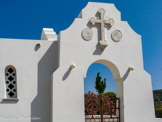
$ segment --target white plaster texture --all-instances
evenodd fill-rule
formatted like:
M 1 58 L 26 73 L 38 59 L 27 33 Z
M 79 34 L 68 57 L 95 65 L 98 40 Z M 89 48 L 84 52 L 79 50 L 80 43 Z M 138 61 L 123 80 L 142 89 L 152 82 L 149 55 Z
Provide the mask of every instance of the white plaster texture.
M 57 40 L 57 35 L 52 28 L 43 28 L 41 36 L 41 40 L 44 40 L 53 41 Z
M 30 40 L 8 39 L 0 39 L 0 102 L 0 115 L 21 116 L 28 116 L 28 119 L 4 120 L 1 118 L 0 122 L 35 122 L 35 120 L 30 120 L 30 117 L 40 117 L 41 119 L 36 122 L 85 122 L 84 107 L 84 78 L 86 78 L 86 74 L 89 67 L 92 63 L 100 63 L 106 65 L 111 71 L 116 82 L 117 94 L 121 101 L 121 122 L 161 122 L 161 119 L 155 119 L 154 112 L 152 88 L 150 75 L 144 70 L 143 63 L 141 36 L 134 32 L 130 27 L 127 22 L 121 21 L 121 17 L 120 13 L 113 4 L 95 3 L 89 2 L 87 6 L 82 11 L 69 28 L 63 31 L 57 36 L 53 29 L 43 29 L 41 37 L 42 40 Z M 106 10 L 106 16 L 113 19 L 115 23 L 111 28 L 105 28 L 105 38 L 108 42 L 108 45 L 103 51 L 98 44 L 101 38 L 100 27 L 98 26 L 92 26 L 89 22 L 90 18 L 96 16 L 97 11 L 102 8 Z M 6 98 L 5 94 L 5 73 L 4 75 L 5 67 L 12 64 L 16 69 L 17 73 L 17 83 L 18 101 L 9 101 L 3 100 Z M 88 41 L 84 40 L 81 33 L 84 28 L 88 28 L 92 30 L 93 34 L 92 39 Z M 114 42 L 111 37 L 111 33 L 116 30 L 120 30 L 122 33 L 122 39 L 118 42 Z M 130 70 L 130 66 L 134 68 L 134 70 Z
M 117 95 L 121 100 L 121 122 L 158 122 L 154 115 L 154 110 L 152 88 L 151 79 L 150 75 L 144 70 L 143 63 L 142 49 L 141 40 L 141 36 L 134 32 L 131 28 L 126 21 L 121 21 L 120 13 L 113 4 L 93 3 L 90 2 L 82 11 L 69 28 L 65 30 L 60 32 L 60 41 L 59 68 L 54 72 L 53 77 L 53 121 L 60 122 L 84 122 L 84 79 L 89 66 L 94 62 L 101 63 L 107 66 L 112 72 L 113 76 L 116 81 L 117 85 Z M 97 12 L 100 8 L 105 8 L 107 16 L 112 18 L 115 22 L 114 24 L 110 29 L 106 28 L 105 29 L 106 40 L 108 40 L 108 45 L 103 51 L 98 45 L 100 38 L 100 26 L 92 27 L 89 23 L 90 18 L 95 16 Z M 86 41 L 81 37 L 81 33 L 83 29 L 89 27 L 93 32 L 93 36 L 91 41 Z M 111 38 L 111 33 L 115 30 L 119 30 L 123 33 L 120 42 L 114 42 Z M 69 66 L 75 63 L 76 67 L 73 71 L 69 70 Z M 129 71 L 129 67 L 134 67 L 133 71 Z
M 57 41 L 52 42 L 44 40 L 29 40 L 9 39 L 0 39 L 0 63 L 1 61 L 0 68 L 0 122 L 35 122 L 36 120 L 32 120 L 29 118 L 34 117 L 32 118 L 37 117 L 42 119 L 36 121 L 43 122 L 51 122 L 52 116 L 52 87 L 51 76 L 54 71 L 57 67 L 57 46 L 58 48 Z M 6 98 L 5 93 L 6 89 L 5 84 L 5 69 L 7 65 L 12 65 L 16 68 L 17 76 L 17 83 L 18 101 L 4 99 Z M 42 46 L 38 49 L 37 50 L 36 44 L 38 44 L 39 42 Z

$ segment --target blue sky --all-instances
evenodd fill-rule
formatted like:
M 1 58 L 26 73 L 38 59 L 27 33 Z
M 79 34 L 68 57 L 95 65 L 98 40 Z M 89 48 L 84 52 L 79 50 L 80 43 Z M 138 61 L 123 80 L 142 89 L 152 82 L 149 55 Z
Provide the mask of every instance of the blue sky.
M 86 0 L 0 0 L 0 38 L 6 38 L 29 39 L 40 39 L 41 32 L 43 27 L 48 28 L 53 28 L 58 33 L 63 30 L 69 27 L 73 21 L 78 15 L 80 13 L 81 9 L 85 7 L 88 1 Z M 162 89 L 162 30 L 162 0 L 96 0 L 91 0 L 91 2 L 97 2 L 114 3 L 115 5 L 121 13 L 123 21 L 127 21 L 133 29 L 135 31 L 142 36 L 143 55 L 144 61 L 144 69 L 152 75 L 152 79 L 153 89 Z M 101 75 L 105 75 L 103 72 L 108 71 L 101 66 L 102 71 L 101 70 Z M 90 79 L 96 77 L 96 73 L 89 75 Z M 95 68 L 95 64 L 91 69 Z
M 87 76 L 84 80 L 84 87 L 85 85 L 84 90 L 86 94 L 89 91 L 97 93 L 96 92 L 96 91 L 94 87 L 95 87 L 95 83 L 96 77 L 98 72 L 100 72 L 100 76 L 102 77 L 102 81 L 105 77 L 106 79 L 106 86 L 107 86 L 105 90 L 105 92 L 111 91 L 112 92 L 116 92 L 116 81 L 114 80 L 113 79 L 112 73 L 111 72 L 105 65 L 97 63 L 93 63 L 95 64 L 92 64 L 89 68 L 87 72 Z

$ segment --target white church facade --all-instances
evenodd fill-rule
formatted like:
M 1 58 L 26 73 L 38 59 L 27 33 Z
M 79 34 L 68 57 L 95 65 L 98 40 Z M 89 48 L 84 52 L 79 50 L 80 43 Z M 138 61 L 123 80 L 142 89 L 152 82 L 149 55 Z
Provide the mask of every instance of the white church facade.
M 94 63 L 101 63 L 108 67 L 111 71 L 116 82 L 116 86 L 117 96 L 120 100 L 120 122 L 162 122 L 161 118 L 156 120 L 155 116 L 152 90 L 151 77 L 144 69 L 141 40 L 141 36 L 132 30 L 126 21 L 121 21 L 121 15 L 120 13 L 113 4 L 95 3 L 89 2 L 85 8 L 80 13 L 69 28 L 63 31 L 62 30 L 58 36 L 52 29 L 44 28 L 41 35 L 41 40 L 4 39 L 0 39 L 0 98 L 1 102 L 0 107 L 0 122 L 85 122 L 84 103 L 84 78 L 86 78 L 86 74 L 90 65 Z

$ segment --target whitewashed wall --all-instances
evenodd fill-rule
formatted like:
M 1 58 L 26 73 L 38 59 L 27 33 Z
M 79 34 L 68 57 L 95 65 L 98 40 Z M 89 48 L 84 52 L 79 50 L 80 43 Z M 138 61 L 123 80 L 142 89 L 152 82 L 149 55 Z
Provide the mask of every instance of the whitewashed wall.
M 121 122 L 161 122 L 161 119 L 155 119 L 154 112 L 151 78 L 149 74 L 143 69 L 143 61 L 141 40 L 141 36 L 134 32 L 130 27 L 127 22 L 121 21 L 121 17 L 120 13 L 113 4 L 95 3 L 90 2 L 82 11 L 69 28 L 59 33 L 58 41 L 53 41 L 53 38 L 57 38 L 54 32 L 51 32 L 51 29 L 47 29 L 43 30 L 42 39 L 48 39 L 46 40 L 29 40 L 7 39 L 0 39 L 0 107 L 0 122 L 35 122 L 35 120 L 30 120 L 31 117 L 35 117 L 42 118 L 37 122 L 85 122 L 84 107 L 84 79 L 86 76 L 87 71 L 90 65 L 95 62 L 104 64 L 110 69 L 117 84 L 117 95 L 121 100 Z M 106 11 L 106 16 L 114 19 L 115 23 L 111 29 L 105 29 L 106 40 L 108 40 L 109 44 L 103 52 L 97 44 L 100 39 L 100 32 L 98 26 L 92 27 L 89 23 L 90 18 L 95 16 L 97 12 L 100 8 L 104 8 Z M 4 71 L 6 66 L 12 65 L 16 68 L 17 74 L 17 79 L 18 101 L 16 102 L 4 100 L 5 96 L 5 75 Z M 93 32 L 93 37 L 90 41 L 86 41 L 82 38 L 81 33 L 84 28 L 90 28 Z M 122 32 L 123 36 L 120 42 L 114 42 L 111 38 L 111 33 L 118 28 Z M 77 67 L 70 71 L 69 67 L 73 64 Z M 128 71 L 128 67 L 134 67 L 134 71 Z M 39 49 L 35 47 L 39 42 L 41 46 Z M 8 120 L 2 120 L 5 116 L 9 116 Z M 19 117 L 14 120 L 11 119 L 15 117 Z M 28 117 L 23 120 L 21 118 Z
M 57 58 L 57 42 L 55 41 L 37 40 L 28 40 L 8 39 L 0 39 L 0 95 L 0 122 L 34 122 L 37 120 L 32 120 L 29 118 L 34 117 L 42 118 L 36 121 L 41 122 L 51 122 L 52 114 L 52 97 L 51 99 L 52 87 L 51 76 L 55 69 L 56 69 Z M 17 83 L 18 99 L 20 99 L 16 102 L 3 100 L 5 97 L 5 90 L 6 92 L 5 83 L 5 73 L 4 73 L 6 65 L 12 65 L 16 68 L 17 74 Z M 41 47 L 39 49 L 35 48 L 36 44 L 41 44 Z
M 93 63 L 96 62 L 104 64 L 109 67 L 113 74 L 114 78 L 117 82 L 117 94 L 121 101 L 121 122 L 156 122 L 161 120 L 156 120 L 155 121 L 152 89 L 151 78 L 149 74 L 144 70 L 143 63 L 142 49 L 141 40 L 141 36 L 134 32 L 131 28 L 126 21 L 121 21 L 121 17 L 120 13 L 113 4 L 95 3 L 90 2 L 82 11 L 79 15 L 79 18 L 76 18 L 70 27 L 60 33 L 60 66 L 53 75 L 53 122 L 84 122 L 84 79 L 89 66 Z M 100 39 L 100 30 L 98 26 L 92 27 L 89 23 L 90 18 L 96 16 L 97 11 L 103 7 L 106 11 L 106 16 L 114 19 L 115 23 L 110 30 L 105 29 L 106 40 L 108 40 L 109 44 L 103 52 L 101 50 L 97 44 Z M 90 28 L 93 32 L 93 37 L 90 41 L 86 41 L 82 38 L 81 33 L 84 28 Z M 114 42 L 111 38 L 111 33 L 118 28 L 122 33 L 123 36 L 120 42 Z M 75 64 L 76 68 L 72 70 L 69 70 L 70 65 Z M 129 72 L 128 69 L 130 67 L 135 67 L 134 71 Z

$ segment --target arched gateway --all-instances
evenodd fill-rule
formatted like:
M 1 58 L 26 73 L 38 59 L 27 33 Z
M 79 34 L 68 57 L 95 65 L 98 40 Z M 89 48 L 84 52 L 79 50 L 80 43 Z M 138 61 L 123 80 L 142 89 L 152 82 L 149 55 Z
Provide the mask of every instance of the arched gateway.
M 161 121 L 155 119 L 154 112 L 153 98 L 152 91 L 151 79 L 149 74 L 144 70 L 143 63 L 141 40 L 141 36 L 134 32 L 131 28 L 126 21 L 121 21 L 121 17 L 120 13 L 113 4 L 93 3 L 90 2 L 81 12 L 70 27 L 59 34 L 59 56 L 58 62 L 59 68 L 54 72 L 53 77 L 53 122 L 85 122 L 84 103 L 84 79 L 86 75 L 87 70 L 90 65 L 95 62 L 103 64 L 107 66 L 111 70 L 113 77 L 116 81 L 117 87 L 117 95 L 120 99 L 120 122 L 156 122 Z
M 85 122 L 94 122 L 98 121 L 105 122 L 111 121 L 112 122 L 120 122 L 121 120 L 121 118 L 120 113 L 124 113 L 119 111 L 122 107 L 120 109 L 120 106 L 123 106 L 123 99 L 119 99 L 122 98 L 123 98 L 123 83 L 120 77 L 120 73 L 116 66 L 111 62 L 104 59 L 101 59 L 94 62 L 92 63 L 97 63 L 105 65 L 111 72 L 113 76 L 113 78 L 116 82 L 116 93 L 117 97 L 110 98 L 112 97 L 102 95 L 102 96 L 94 94 L 95 93 L 90 92 L 84 95 L 85 109 Z M 102 97 L 102 102 L 100 98 L 100 97 Z M 95 86 L 90 86 L 93 87 Z M 114 103 L 112 102 L 115 101 Z
M 141 36 L 132 30 L 126 21 L 121 21 L 121 15 L 120 13 L 113 4 L 95 3 L 89 2 L 85 8 L 81 11 L 79 15 L 68 29 L 61 31 L 58 35 L 51 29 L 44 28 L 42 32 L 41 40 L 8 39 L 0 39 L 0 118 L 0 122 L 36 122 L 89 122 L 85 120 L 84 93 L 84 78 L 86 78 L 87 68 L 94 63 L 101 63 L 108 67 L 111 71 L 116 82 L 116 86 L 117 96 L 120 100 L 119 115 L 117 120 L 110 119 L 108 120 L 104 120 L 104 122 L 111 122 L 119 120 L 121 122 L 161 122 L 161 119 L 155 119 L 151 79 L 150 75 L 144 70 L 141 41 Z M 103 111 L 109 116 L 112 111 Z M 92 118 L 90 121 L 93 122 Z

